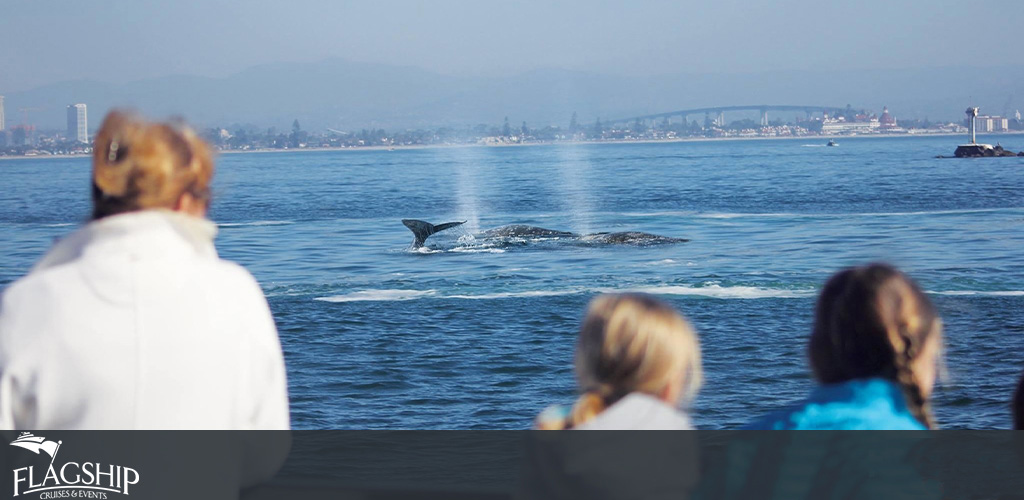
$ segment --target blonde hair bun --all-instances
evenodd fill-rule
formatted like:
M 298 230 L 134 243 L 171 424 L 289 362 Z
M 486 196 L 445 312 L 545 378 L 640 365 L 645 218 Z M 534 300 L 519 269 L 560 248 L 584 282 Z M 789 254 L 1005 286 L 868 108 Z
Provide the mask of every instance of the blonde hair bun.
M 93 158 L 93 185 L 94 219 L 130 211 L 158 208 L 173 208 L 185 193 L 205 203 L 209 197 L 209 187 L 213 173 L 213 163 L 210 148 L 190 128 L 164 123 L 150 122 L 131 112 L 112 110 L 105 118 L 95 139 Z

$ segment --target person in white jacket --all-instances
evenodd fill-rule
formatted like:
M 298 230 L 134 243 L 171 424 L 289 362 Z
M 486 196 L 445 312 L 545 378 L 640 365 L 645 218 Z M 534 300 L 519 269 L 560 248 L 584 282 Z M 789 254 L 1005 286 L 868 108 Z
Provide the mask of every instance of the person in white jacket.
M 95 140 L 93 163 L 93 221 L 57 243 L 28 274 L 5 289 L 0 297 L 0 429 L 288 429 L 290 425 L 285 367 L 279 339 L 266 299 L 254 278 L 242 267 L 218 258 L 213 242 L 217 227 L 205 217 L 213 168 L 210 150 L 190 129 L 147 121 L 116 110 L 107 116 Z

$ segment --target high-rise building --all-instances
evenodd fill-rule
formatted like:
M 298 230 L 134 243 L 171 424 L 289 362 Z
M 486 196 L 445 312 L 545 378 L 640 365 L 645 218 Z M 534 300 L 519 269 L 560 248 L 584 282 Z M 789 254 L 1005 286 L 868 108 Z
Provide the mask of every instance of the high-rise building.
M 67 106 L 67 133 L 68 139 L 77 141 L 83 143 L 89 143 L 86 104 L 76 104 Z
M 1009 122 L 1008 118 L 993 116 L 978 116 L 976 119 L 976 128 L 978 132 L 1004 132 L 1009 130 Z
M 4 97 L 0 95 L 0 132 L 4 131 L 5 129 L 4 103 Z

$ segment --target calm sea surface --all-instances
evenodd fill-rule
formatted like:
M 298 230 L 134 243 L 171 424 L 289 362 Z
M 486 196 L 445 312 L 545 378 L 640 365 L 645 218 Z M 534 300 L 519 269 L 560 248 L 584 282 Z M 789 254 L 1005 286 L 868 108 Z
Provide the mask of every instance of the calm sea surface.
M 960 138 L 934 138 L 842 139 L 838 148 L 826 148 L 822 139 L 649 144 L 593 145 L 222 155 L 219 160 L 212 217 L 221 227 L 217 242 L 222 257 L 244 264 L 261 281 L 276 318 L 288 364 L 293 424 L 300 428 L 527 428 L 538 412 L 551 403 L 571 403 L 575 392 L 571 361 L 576 329 L 587 301 L 602 290 L 640 290 L 658 294 L 682 310 L 700 330 L 707 380 L 692 412 L 701 428 L 732 428 L 803 397 L 812 384 L 803 354 L 816 292 L 828 275 L 844 266 L 883 259 L 906 269 L 932 296 L 945 320 L 947 378 L 936 394 L 935 409 L 942 427 L 998 428 L 1010 426 L 1009 397 L 1024 364 L 1024 158 L 959 160 L 933 158 L 951 153 Z M 56 238 L 74 230 L 89 214 L 89 163 L 85 158 L 0 161 L 0 287 L 22 276 Z M 474 232 L 514 222 L 583 233 L 633 230 L 691 239 L 688 243 L 650 247 L 577 245 L 548 240 L 496 245 L 471 237 Z M 466 226 L 434 235 L 427 250 L 411 251 L 412 234 L 399 222 L 403 217 L 437 222 L 468 220 Z M 1024 135 L 998 137 L 1007 149 L 1024 150 Z

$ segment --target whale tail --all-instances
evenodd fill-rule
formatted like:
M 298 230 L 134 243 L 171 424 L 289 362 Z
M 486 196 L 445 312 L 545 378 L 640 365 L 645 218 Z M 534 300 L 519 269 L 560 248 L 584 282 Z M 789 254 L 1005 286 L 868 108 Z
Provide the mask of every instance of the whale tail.
M 451 222 L 435 225 L 429 223 L 421 220 L 407 219 L 403 219 L 402 223 L 414 233 L 415 239 L 413 243 L 413 248 L 419 248 L 424 246 L 425 240 L 430 236 L 441 231 L 464 224 L 466 221 Z

